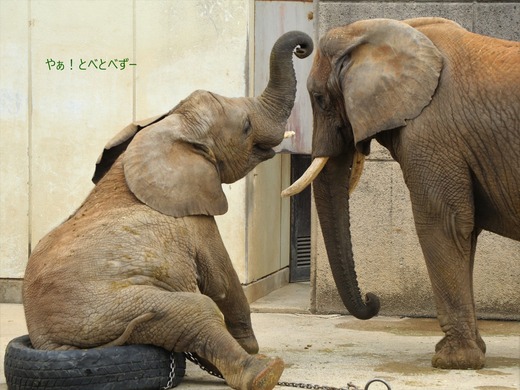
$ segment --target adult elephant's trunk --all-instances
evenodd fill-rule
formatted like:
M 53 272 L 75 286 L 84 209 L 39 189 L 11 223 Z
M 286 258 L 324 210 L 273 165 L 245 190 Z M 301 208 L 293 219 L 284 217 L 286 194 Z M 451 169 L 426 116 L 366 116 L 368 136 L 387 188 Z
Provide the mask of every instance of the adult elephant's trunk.
M 327 158 L 316 157 L 307 172 L 296 182 L 282 193 L 283 196 L 292 196 L 301 191 L 313 180 L 314 197 L 331 269 L 339 294 L 345 306 L 352 315 L 360 319 L 369 319 L 378 313 L 380 305 L 378 297 L 369 292 L 364 303 L 359 289 L 353 256 L 350 227 L 349 204 L 349 194 L 355 187 L 359 179 L 363 168 L 364 156 L 357 152 L 354 154 L 344 153 L 336 157 Z
M 280 143 L 285 129 L 285 125 L 293 107 L 296 93 L 296 78 L 292 60 L 293 53 L 300 58 L 304 58 L 310 55 L 313 50 L 313 43 L 311 38 L 305 33 L 298 31 L 291 31 L 284 34 L 277 40 L 272 49 L 270 59 L 270 78 L 267 86 L 260 96 L 256 98 L 262 108 L 269 114 L 260 116 L 262 121 L 269 120 L 269 127 L 275 126 L 275 129 L 266 129 L 271 137 L 275 131 Z
M 316 206 L 332 272 L 338 292 L 345 306 L 352 315 L 360 319 L 369 319 L 378 313 L 380 305 L 378 297 L 370 292 L 365 296 L 367 301 L 363 302 L 358 285 L 352 249 L 349 209 L 349 191 L 350 169 L 352 162 L 353 155 L 343 154 L 337 157 L 330 158 L 321 172 L 315 179 L 313 188 Z

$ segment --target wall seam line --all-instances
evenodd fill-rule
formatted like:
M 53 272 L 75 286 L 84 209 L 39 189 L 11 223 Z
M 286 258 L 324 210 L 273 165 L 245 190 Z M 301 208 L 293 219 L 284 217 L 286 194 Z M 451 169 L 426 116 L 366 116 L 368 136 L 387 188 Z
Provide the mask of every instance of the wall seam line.
M 132 28 L 133 32 L 132 37 L 133 43 L 132 41 L 133 48 L 132 46 L 133 54 L 133 63 L 137 64 L 136 41 L 137 30 L 136 15 L 136 0 L 133 0 L 132 3 L 133 10 L 132 21 Z M 132 83 L 132 120 L 136 122 L 136 115 L 137 111 L 136 102 L 136 75 L 137 71 L 136 70 L 136 66 L 133 67 L 132 78 L 133 78 Z
M 27 74 L 28 78 L 27 91 L 27 105 L 28 103 L 27 112 L 27 161 L 28 167 L 27 186 L 28 195 L 27 202 L 27 214 L 27 231 L 28 239 L 27 243 L 28 247 L 28 256 L 30 256 L 32 249 L 32 211 L 33 207 L 32 180 L 32 150 L 33 152 L 32 143 L 33 143 L 32 130 L 33 125 L 32 120 L 33 109 L 32 92 L 32 30 L 33 26 L 31 0 L 28 0 L 27 4 L 28 20 L 27 24 L 28 32 L 27 40 L 28 40 L 27 54 L 28 67 Z

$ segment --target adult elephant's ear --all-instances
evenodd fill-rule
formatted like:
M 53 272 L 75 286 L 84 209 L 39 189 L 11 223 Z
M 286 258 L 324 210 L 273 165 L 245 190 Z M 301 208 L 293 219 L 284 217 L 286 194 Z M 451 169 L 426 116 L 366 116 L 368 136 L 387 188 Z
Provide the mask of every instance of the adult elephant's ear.
M 227 211 L 227 201 L 223 192 L 215 158 L 211 150 L 203 145 L 192 142 L 181 136 L 182 132 L 182 123 L 177 114 L 172 114 L 161 121 L 144 129 L 137 134 L 129 145 L 123 157 L 123 165 L 126 181 L 130 189 L 138 199 L 152 208 L 164 214 L 176 217 L 183 217 L 189 215 L 221 215 Z
M 388 19 L 373 19 L 356 22 L 348 26 L 329 31 L 320 43 L 325 54 L 331 56 L 333 70 L 330 76 L 337 79 L 330 81 L 342 90 L 347 116 L 353 129 L 355 144 L 360 151 L 367 152 L 368 143 L 363 142 L 381 131 L 392 129 L 406 125 L 406 121 L 417 117 L 430 102 L 438 84 L 443 59 L 437 48 L 424 34 L 405 23 Z
M 102 153 L 98 158 L 94 174 L 92 178 L 93 183 L 97 184 L 110 168 L 117 159 L 126 149 L 133 138 L 139 131 L 148 126 L 161 120 L 170 113 L 166 113 L 164 114 L 140 121 L 136 121 L 125 127 L 110 140 L 105 146 Z

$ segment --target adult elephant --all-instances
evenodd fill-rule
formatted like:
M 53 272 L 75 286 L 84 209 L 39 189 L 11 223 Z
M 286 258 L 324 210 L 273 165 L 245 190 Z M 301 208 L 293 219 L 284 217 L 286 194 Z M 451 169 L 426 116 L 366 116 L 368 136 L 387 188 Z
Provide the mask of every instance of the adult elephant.
M 401 167 L 410 194 L 416 229 L 432 284 L 439 322 L 445 336 L 437 345 L 432 361 L 433 367 L 446 368 L 477 369 L 484 365 L 486 348 L 477 328 L 472 280 L 473 265 L 478 234 L 484 229 L 520 241 L 520 44 L 470 33 L 455 22 L 440 18 L 418 18 L 402 21 L 382 19 L 364 20 L 330 30 L 320 41 L 308 82 L 314 116 L 313 163 L 300 182 L 284 192 L 286 196 L 296 193 L 314 179 L 315 201 L 334 278 L 343 301 L 350 313 L 359 318 L 367 319 L 379 313 L 379 299 L 368 293 L 365 301 L 361 298 L 354 268 L 349 221 L 349 194 L 359 177 L 364 155 L 368 155 L 372 138 L 386 147 Z
M 213 216 L 227 212 L 227 202 L 220 183 L 232 183 L 244 176 L 259 163 L 274 156 L 273 148 L 283 140 L 286 121 L 294 103 L 296 83 L 292 62 L 293 50 L 300 59 L 312 53 L 312 40 L 306 34 L 293 31 L 280 36 L 272 50 L 270 64 L 270 80 L 264 92 L 256 98 L 226 98 L 206 91 L 196 91 L 166 114 L 152 120 L 128 126 L 108 144 L 98 164 L 94 178 L 96 186 L 78 210 L 65 222 L 39 241 L 28 262 L 23 287 L 23 300 L 31 344 L 37 349 L 54 350 L 79 349 L 130 344 L 151 344 L 176 352 L 193 352 L 217 367 L 231 387 L 238 389 L 272 389 L 285 367 L 281 359 L 258 355 L 258 345 L 251 326 L 250 309 L 237 275 L 233 268 Z

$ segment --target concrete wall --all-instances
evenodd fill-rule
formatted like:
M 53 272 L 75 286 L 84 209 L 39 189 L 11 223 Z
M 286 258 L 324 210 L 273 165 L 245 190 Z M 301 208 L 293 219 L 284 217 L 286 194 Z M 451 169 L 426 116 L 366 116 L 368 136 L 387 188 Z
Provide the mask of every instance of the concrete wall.
M 167 111 L 196 89 L 205 89 L 227 96 L 246 96 L 252 91 L 250 67 L 253 58 L 254 0 L 182 0 L 178 1 L 114 0 L 94 1 L 86 0 L 1 0 L 0 6 L 0 220 L 0 301 L 19 301 L 21 281 L 28 256 L 41 237 L 64 220 L 78 207 L 92 188 L 91 178 L 96 160 L 108 139 L 133 120 L 146 118 Z M 280 240 L 281 231 L 265 229 L 263 236 L 250 235 L 256 226 L 248 211 L 248 207 L 280 209 L 279 193 L 281 188 L 280 170 L 281 156 L 271 164 L 254 171 L 249 178 L 223 187 L 230 205 L 228 214 L 216 219 L 240 280 L 246 285 L 286 266 L 281 259 L 282 247 L 267 244 Z M 269 256 L 263 257 L 261 266 L 249 267 L 247 261 L 255 248 L 269 248 Z M 271 186 L 273 204 L 260 198 L 257 182 Z M 95 69 L 94 65 L 129 58 L 125 69 L 116 61 L 117 68 Z M 63 62 L 63 70 L 57 69 L 58 61 Z
M 398 164 L 391 159 L 388 152 L 374 141 L 372 145 L 372 152 L 365 165 L 365 171 L 360 183 L 351 199 L 351 218 L 354 250 L 360 287 L 365 292 L 371 291 L 380 296 L 382 305 L 380 313 L 384 315 L 436 316 L 430 284 L 420 247 L 416 236 L 408 193 Z M 382 17 L 386 18 L 403 19 L 420 16 L 439 16 L 453 19 L 471 31 L 507 39 L 520 40 L 520 6 L 518 2 L 482 2 L 478 1 L 398 2 L 367 1 L 361 2 L 319 1 L 315 4 L 317 19 L 317 34 L 322 35 L 330 28 L 350 23 L 356 20 Z M 520 243 L 484 231 L 479 238 L 474 275 L 474 290 L 478 315 L 487 318 L 509 318 L 520 319 Z M 312 275 L 314 311 L 321 313 L 346 313 L 335 289 L 317 219 L 314 212 L 313 233 L 315 264 Z

